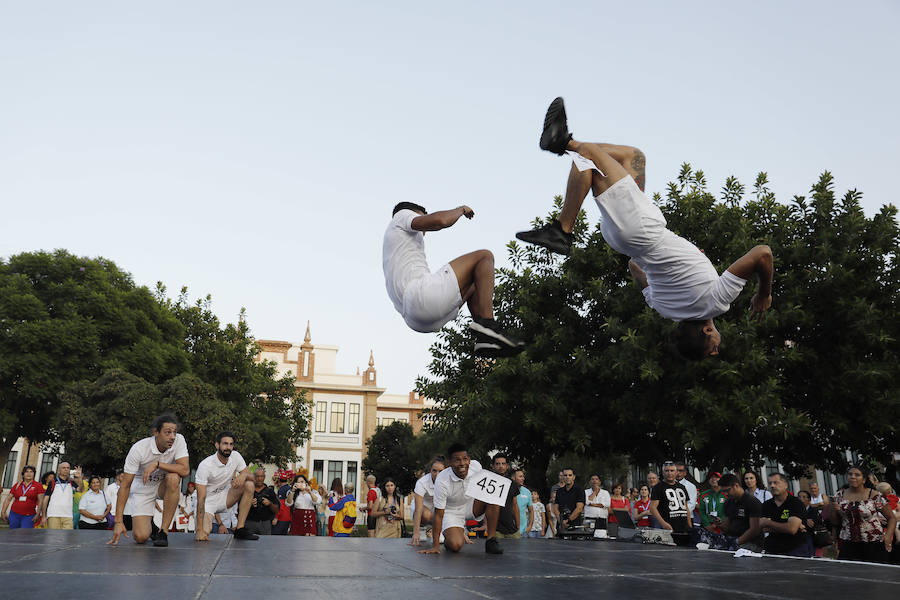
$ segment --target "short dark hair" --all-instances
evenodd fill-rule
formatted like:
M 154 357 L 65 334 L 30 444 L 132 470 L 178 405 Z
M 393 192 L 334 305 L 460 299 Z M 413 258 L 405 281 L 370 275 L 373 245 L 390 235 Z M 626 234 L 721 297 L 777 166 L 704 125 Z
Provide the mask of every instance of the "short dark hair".
M 23 467 L 21 471 L 21 475 L 24 476 L 24 474 L 27 470 L 31 470 L 33 474 L 33 477 L 36 477 L 36 469 L 33 465 L 27 465 Z
M 506 455 L 502 453 L 496 453 L 492 458 L 491 464 L 494 464 L 497 460 L 502 459 L 506 460 L 507 464 L 509 464 L 509 457 Z
M 225 430 L 225 431 L 220 432 L 217 436 L 216 441 L 218 444 L 224 437 L 228 437 L 232 438 L 233 442 L 236 439 L 234 434 L 230 431 Z
M 102 479 L 99 475 L 93 474 L 95 475 L 91 475 L 88 480 L 89 485 L 96 479 L 102 483 Z
M 172 413 L 166 413 L 159 416 L 154 420 L 153 425 L 153 430 L 159 432 L 166 423 L 171 423 L 176 425 L 176 429 L 177 428 L 181 427 L 177 419 Z
M 466 451 L 467 453 L 467 446 L 461 443 L 453 443 L 448 447 L 447 456 L 449 458 L 451 458 L 454 453 Z
M 719 480 L 719 486 L 722 488 L 729 488 L 735 485 L 741 484 L 741 482 L 735 474 L 731 473 L 725 473 Z
M 411 210 L 416 212 L 420 212 L 424 214 L 428 214 L 426 209 L 420 205 L 414 203 L 408 202 L 399 202 L 393 209 L 392 216 L 396 215 L 399 211 L 404 210 Z
M 804 494 L 811 500 L 811 493 L 805 490 L 800 490 L 799 492 L 798 490 L 797 496 L 798 498 L 802 495 Z
M 561 472 L 568 471 L 566 470 L 572 471 L 573 475 L 575 474 L 575 470 L 573 468 L 569 467 L 564 467 L 559 471 Z
M 788 481 L 787 476 L 780 472 L 772 472 L 774 473 L 769 473 L 767 477 L 771 478 L 772 477 L 777 477 L 781 479 L 784 483 L 788 483 Z
M 679 355 L 688 360 L 697 361 L 701 360 L 706 356 L 708 335 L 704 330 L 707 321 L 689 320 L 685 320 L 680 322 L 672 336 L 672 341 Z

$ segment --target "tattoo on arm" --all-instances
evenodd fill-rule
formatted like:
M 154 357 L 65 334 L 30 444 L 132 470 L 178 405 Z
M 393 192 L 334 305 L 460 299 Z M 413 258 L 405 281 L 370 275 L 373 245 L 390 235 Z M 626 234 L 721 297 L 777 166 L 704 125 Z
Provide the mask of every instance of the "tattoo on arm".
M 640 190 L 644 192 L 645 186 L 646 157 L 640 149 L 635 149 L 631 162 L 631 169 L 634 173 L 634 178 Z

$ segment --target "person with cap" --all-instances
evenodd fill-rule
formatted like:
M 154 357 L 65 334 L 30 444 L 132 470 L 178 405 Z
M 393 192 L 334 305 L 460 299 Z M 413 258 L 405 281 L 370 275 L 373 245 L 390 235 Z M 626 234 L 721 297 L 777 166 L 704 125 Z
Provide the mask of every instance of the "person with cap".
M 293 470 L 287 469 L 282 470 L 277 470 L 274 475 L 276 483 L 275 487 L 280 506 L 273 520 L 272 535 L 287 535 L 292 521 L 291 507 L 287 505 L 286 501 L 287 495 L 291 488 L 290 483 L 294 476 Z
M 720 488 L 719 483 L 722 475 L 718 472 L 713 471 L 708 474 L 707 481 L 708 489 L 704 490 L 698 497 L 698 505 L 700 521 L 700 526 L 708 531 L 715 533 L 721 533 L 721 529 L 724 506 L 726 499 Z

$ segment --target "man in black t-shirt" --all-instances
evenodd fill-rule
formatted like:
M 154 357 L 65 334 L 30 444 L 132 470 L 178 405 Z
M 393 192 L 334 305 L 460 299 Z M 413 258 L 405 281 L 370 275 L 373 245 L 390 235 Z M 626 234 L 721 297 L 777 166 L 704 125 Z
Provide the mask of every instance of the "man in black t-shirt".
M 729 543 L 728 549 L 735 549 L 741 548 L 756 552 L 762 551 L 762 534 L 759 523 L 762 505 L 752 494 L 745 492 L 738 477 L 734 474 L 728 472 L 719 481 L 720 488 L 726 499 L 724 507 L 725 521 L 722 529 Z
M 688 519 L 688 494 L 686 488 L 676 481 L 677 468 L 673 463 L 666 463 L 663 468 L 663 480 L 654 487 L 651 492 L 651 504 L 650 509 L 653 516 L 659 523 L 662 529 L 683 533 L 689 532 L 691 528 Z
M 519 538 L 519 512 L 516 498 L 519 492 L 519 487 L 513 480 L 507 498 L 506 505 L 500 508 L 496 531 L 496 538 Z M 492 470 L 499 475 L 510 478 L 509 462 L 507 456 L 499 453 L 492 458 Z
M 788 483 L 786 477 L 780 473 L 774 473 L 768 476 L 769 488 L 773 497 L 763 503 L 761 512 L 760 525 L 763 531 L 770 534 L 765 538 L 764 547 L 766 553 L 793 556 L 810 557 L 814 552 L 810 537 L 802 523 L 802 518 L 805 510 L 801 501 L 797 498 L 788 494 Z
M 555 499 L 558 512 L 560 516 L 558 534 L 562 534 L 567 529 L 578 524 L 583 512 L 585 500 L 585 494 L 584 490 L 575 485 L 575 477 L 574 470 L 570 468 L 566 468 L 562 470 L 565 485 L 557 489 Z
M 281 506 L 275 491 L 271 487 L 265 486 L 266 470 L 262 467 L 258 467 L 253 475 L 254 481 L 254 496 L 246 520 L 245 527 L 253 533 L 269 536 L 272 532 L 272 521 Z

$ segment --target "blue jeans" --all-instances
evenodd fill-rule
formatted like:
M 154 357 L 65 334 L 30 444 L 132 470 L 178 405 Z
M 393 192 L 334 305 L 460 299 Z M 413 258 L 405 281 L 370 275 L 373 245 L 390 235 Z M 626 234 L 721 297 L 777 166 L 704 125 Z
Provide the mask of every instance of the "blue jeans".
M 27 516 L 18 514 L 11 510 L 9 512 L 9 529 L 26 528 L 34 528 L 33 515 Z
M 541 538 L 541 532 L 539 531 L 531 531 L 527 532 L 527 538 Z

